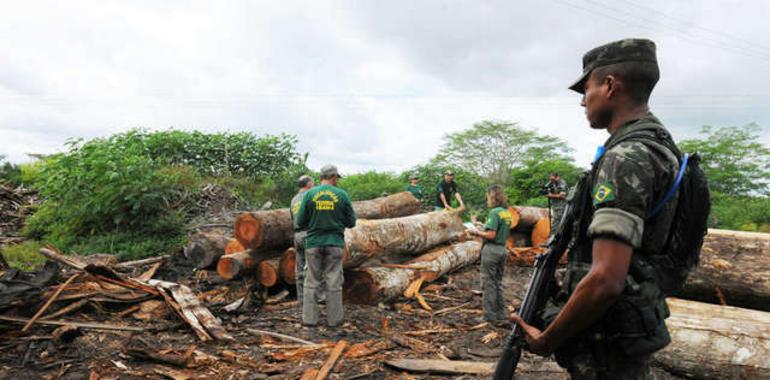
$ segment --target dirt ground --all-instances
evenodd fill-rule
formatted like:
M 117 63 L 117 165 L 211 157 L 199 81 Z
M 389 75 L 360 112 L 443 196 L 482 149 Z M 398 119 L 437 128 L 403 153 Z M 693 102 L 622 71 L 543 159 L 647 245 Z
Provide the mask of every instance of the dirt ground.
M 224 282 L 211 272 L 191 273 L 181 260 L 171 259 L 154 277 L 184 283 L 201 293 L 201 299 L 234 338 L 235 342 L 200 342 L 190 328 L 171 313 L 145 321 L 133 319 L 125 306 L 91 304 L 74 315 L 66 315 L 62 319 L 129 325 L 147 328 L 143 332 L 80 330 L 81 335 L 69 340 L 51 337 L 55 326 L 36 325 L 26 334 L 19 333 L 21 326 L 0 321 L 0 379 L 297 379 L 310 367 L 320 368 L 337 341 L 346 340 L 348 348 L 327 377 L 333 379 L 482 379 L 488 376 L 444 376 L 402 373 L 385 365 L 386 360 L 402 358 L 438 359 L 443 358 L 481 362 L 495 362 L 500 352 L 499 347 L 508 333 L 508 329 L 483 324 L 481 320 L 481 295 L 478 282 L 478 265 L 471 266 L 431 284 L 424 284 L 422 294 L 433 311 L 423 310 L 415 300 L 370 306 L 345 304 L 345 324 L 337 329 L 303 327 L 296 302 L 291 294 L 280 301 L 267 304 L 261 290 L 254 288 L 247 280 Z M 517 305 L 531 272 L 531 268 L 507 267 L 504 281 L 507 302 Z M 268 330 L 319 344 L 308 348 L 285 340 L 252 333 L 248 329 Z M 517 374 L 518 379 L 567 378 L 564 374 L 530 372 Z M 251 295 L 239 310 L 228 313 L 223 307 L 244 294 Z M 541 366 L 549 360 L 524 353 L 522 362 Z M 660 379 L 676 378 L 656 368 L 656 373 Z M 267 298 L 280 294 L 281 290 L 272 290 Z M 173 358 L 185 358 L 175 365 Z

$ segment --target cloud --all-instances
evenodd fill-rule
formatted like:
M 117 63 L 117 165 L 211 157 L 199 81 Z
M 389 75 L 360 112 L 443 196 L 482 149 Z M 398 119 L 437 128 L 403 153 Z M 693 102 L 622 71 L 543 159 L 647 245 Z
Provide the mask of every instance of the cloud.
M 695 134 L 701 125 L 741 125 L 753 122 L 770 127 L 770 70 L 770 48 L 753 36 L 770 35 L 770 26 L 763 19 L 770 5 L 757 2 L 739 7 L 717 1 L 651 2 L 640 5 L 627 0 L 555 0 L 539 2 L 455 1 L 354 1 L 278 3 L 265 1 L 197 2 L 127 2 L 94 1 L 50 2 L 43 4 L 11 3 L 0 16 L 0 51 L 7 52 L 0 61 L 0 152 L 22 162 L 27 152 L 47 153 L 61 149 L 66 138 L 103 136 L 138 127 L 297 134 L 301 150 L 309 152 L 312 167 L 333 161 L 346 173 L 371 169 L 399 171 L 424 162 L 434 155 L 444 134 L 459 131 L 483 119 L 518 121 L 525 127 L 564 138 L 574 149 L 579 164 L 587 165 L 596 146 L 604 141 L 607 133 L 588 129 L 578 96 L 565 88 L 580 73 L 581 56 L 586 50 L 610 40 L 632 36 L 652 37 L 658 45 L 662 76 L 651 105 L 676 136 Z

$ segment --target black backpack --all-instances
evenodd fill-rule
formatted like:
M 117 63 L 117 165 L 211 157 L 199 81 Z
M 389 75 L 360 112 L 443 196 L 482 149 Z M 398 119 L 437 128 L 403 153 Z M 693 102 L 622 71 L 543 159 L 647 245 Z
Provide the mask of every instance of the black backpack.
M 643 258 L 656 269 L 655 277 L 660 288 L 667 295 L 675 294 L 682 289 L 690 272 L 697 266 L 707 229 L 707 224 L 711 206 L 710 192 L 707 179 L 699 164 L 701 159 L 697 153 L 690 155 L 681 153 L 666 130 L 657 126 L 652 128 L 635 131 L 613 143 L 613 147 L 623 141 L 638 141 L 659 152 L 664 147 L 673 153 L 677 158 L 680 166 L 675 183 L 658 204 L 648 213 L 647 220 L 663 210 L 665 204 L 679 191 L 678 202 L 667 241 L 664 246 L 662 255 L 648 255 Z

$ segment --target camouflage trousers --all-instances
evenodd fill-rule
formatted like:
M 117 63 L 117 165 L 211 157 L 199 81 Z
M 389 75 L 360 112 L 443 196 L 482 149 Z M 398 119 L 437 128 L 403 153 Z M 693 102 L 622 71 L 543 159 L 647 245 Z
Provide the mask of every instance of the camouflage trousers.
M 486 243 L 483 247 L 481 253 L 480 278 L 482 293 L 483 316 L 485 320 L 492 322 L 503 320 L 507 320 L 507 315 L 502 290 L 502 280 L 507 253 L 504 246 L 496 244 Z
M 610 380 L 651 380 L 655 378 L 651 370 L 651 354 L 640 356 L 630 357 L 608 350 L 605 365 L 598 365 L 592 353 L 588 352 L 581 352 L 570 358 L 564 362 L 560 360 L 559 364 L 565 367 L 570 374 L 571 379 L 582 380 L 601 380 L 605 379 Z
M 304 325 L 316 325 L 318 321 L 318 307 L 317 302 L 310 302 L 318 299 L 317 295 L 324 279 L 326 283 L 325 287 L 327 294 L 326 308 L 327 314 L 327 326 L 335 327 L 341 324 L 343 319 L 342 286 L 344 281 L 342 264 L 343 254 L 343 247 L 325 246 L 320 247 L 307 248 L 305 251 L 306 267 L 303 295 L 302 316 Z
M 562 217 L 564 213 L 566 206 L 563 202 L 552 202 L 551 209 L 551 226 L 550 235 L 552 236 L 555 232 Z
M 307 235 L 307 231 L 301 231 L 294 234 L 295 262 L 295 281 L 296 293 L 300 311 L 302 310 L 305 275 L 307 268 L 305 254 L 305 239 Z M 326 295 L 325 290 L 325 281 L 322 277 L 318 290 L 317 289 L 318 302 L 325 302 Z

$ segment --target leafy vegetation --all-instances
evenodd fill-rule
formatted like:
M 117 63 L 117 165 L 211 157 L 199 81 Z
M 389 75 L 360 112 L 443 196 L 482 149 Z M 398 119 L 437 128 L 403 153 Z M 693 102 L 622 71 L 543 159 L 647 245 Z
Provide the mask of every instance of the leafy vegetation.
M 259 137 L 246 133 L 205 135 L 199 132 L 168 131 L 149 133 L 138 129 L 104 139 L 95 139 L 85 142 L 79 140 L 68 142 L 68 152 L 47 158 L 39 171 L 34 184 L 46 201 L 28 222 L 25 231 L 27 236 L 47 241 L 69 252 L 88 253 L 95 252 L 116 253 L 128 257 L 137 257 L 167 252 L 183 243 L 185 232 L 184 226 L 194 208 L 195 195 L 203 183 L 224 183 L 244 200 L 257 202 L 260 194 L 269 197 L 261 190 L 273 188 L 273 182 L 266 176 L 277 175 L 296 164 L 299 157 L 295 149 L 296 138 L 284 135 Z
M 567 143 L 556 137 L 547 135 L 541 135 L 534 131 L 522 128 L 517 123 L 502 121 L 491 121 L 487 120 L 475 124 L 470 128 L 460 132 L 449 134 L 444 137 L 444 143 L 433 161 L 435 165 L 457 168 L 470 172 L 476 173 L 490 183 L 497 183 L 505 186 L 510 184 L 511 175 L 513 170 L 523 168 L 536 158 L 572 160 L 568 155 L 572 150 Z
M 259 137 L 249 133 L 225 133 L 209 134 L 171 130 L 158 132 L 134 130 L 106 138 L 69 141 L 65 152 L 20 165 L 11 164 L 0 155 L 0 180 L 37 188 L 45 201 L 27 223 L 24 234 L 36 240 L 4 249 L 4 255 L 17 266 L 26 268 L 42 261 L 36 252 L 41 243 L 52 243 L 67 252 L 84 253 L 116 253 L 127 259 L 165 253 L 184 243 L 187 223 L 203 216 L 196 197 L 203 186 L 214 183 L 226 189 L 237 199 L 239 207 L 256 208 L 271 200 L 273 207 L 287 207 L 296 190 L 298 176 L 308 173 L 318 181 L 318 174 L 306 168 L 307 156 L 296 152 L 296 137 L 285 135 Z M 412 172 L 419 175 L 424 191 L 425 209 L 432 209 L 436 199 L 436 187 L 447 169 L 453 170 L 460 191 L 470 211 L 466 216 L 476 215 L 482 220 L 487 212 L 485 194 L 488 186 L 496 182 L 505 186 L 511 204 L 546 206 L 547 202 L 538 192 L 552 171 L 558 172 L 571 186 L 582 169 L 576 166 L 566 143 L 552 136 L 542 136 L 509 122 L 483 121 L 462 132 L 447 135 L 440 151 L 432 161 L 400 173 L 370 171 L 346 176 L 339 183 L 355 201 L 403 191 Z M 761 128 L 754 124 L 742 127 L 704 128 L 700 137 L 680 142 L 683 151 L 700 153 L 714 194 L 710 227 L 770 232 L 770 149 L 758 142 Z

